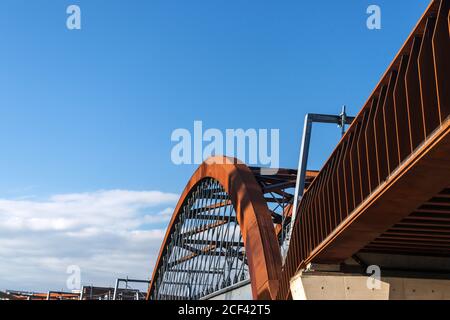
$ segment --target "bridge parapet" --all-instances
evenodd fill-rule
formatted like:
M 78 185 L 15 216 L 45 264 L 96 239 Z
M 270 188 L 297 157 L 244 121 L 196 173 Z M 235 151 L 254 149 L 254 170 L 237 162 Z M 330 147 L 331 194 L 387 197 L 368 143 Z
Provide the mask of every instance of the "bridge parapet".
M 308 189 L 299 204 L 290 247 L 283 268 L 278 299 L 287 299 L 290 295 L 289 282 L 296 272 L 311 262 L 338 263 L 352 256 L 392 226 L 399 222 L 427 200 L 446 189 L 450 184 L 450 150 L 449 125 L 450 103 L 450 67 L 449 14 L 450 0 L 437 0 L 432 2 L 342 139 L 314 181 Z M 440 246 L 434 245 L 440 255 L 449 255 L 450 243 L 441 240 Z M 446 223 L 445 217 L 428 216 L 426 218 Z M 407 238 L 400 241 L 412 241 L 415 235 L 413 231 Z M 384 247 L 378 242 L 377 249 L 385 249 L 389 243 L 384 243 Z M 428 244 L 431 250 L 434 244 Z M 437 254 L 435 249 L 431 254 Z M 402 248 L 401 243 L 396 246 Z

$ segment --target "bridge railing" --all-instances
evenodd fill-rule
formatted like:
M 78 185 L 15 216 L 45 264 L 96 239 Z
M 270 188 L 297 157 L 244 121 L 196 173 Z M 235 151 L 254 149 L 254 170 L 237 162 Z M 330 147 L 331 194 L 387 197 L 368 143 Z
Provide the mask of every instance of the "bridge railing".
M 311 261 L 318 248 L 331 233 L 340 227 L 353 211 L 365 201 L 374 191 L 382 186 L 408 157 L 412 155 L 442 123 L 446 121 L 450 113 L 450 81 L 449 0 L 436 1 L 432 2 L 408 39 L 357 116 L 353 123 L 304 195 L 298 207 L 298 215 L 294 227 L 289 251 L 283 267 L 278 298 L 284 299 L 289 296 L 289 281 L 296 271 Z

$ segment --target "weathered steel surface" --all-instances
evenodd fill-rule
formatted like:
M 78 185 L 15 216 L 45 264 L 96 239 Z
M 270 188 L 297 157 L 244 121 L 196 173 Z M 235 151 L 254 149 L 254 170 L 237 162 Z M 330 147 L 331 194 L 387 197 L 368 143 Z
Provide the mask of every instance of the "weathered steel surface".
M 285 299 L 290 297 L 289 281 L 296 271 L 310 262 L 339 263 L 359 252 L 369 252 L 445 256 L 450 256 L 450 29 L 449 0 L 435 0 L 430 5 L 389 67 L 350 127 L 319 173 L 310 172 L 306 191 L 299 204 L 290 246 L 284 265 L 281 264 L 280 248 L 292 211 L 292 190 L 295 185 L 296 171 L 281 168 L 276 175 L 262 174 L 258 168 L 249 168 L 233 159 L 224 157 L 213 158 L 201 165 L 191 178 L 179 200 L 162 245 L 149 290 L 149 297 L 154 289 L 156 273 L 167 253 L 167 245 L 185 201 L 195 187 L 205 178 L 213 178 L 223 186 L 236 213 L 227 222 L 204 214 L 211 208 L 205 207 L 198 211 L 196 218 L 210 220 L 208 224 L 189 230 L 190 234 L 202 232 L 204 228 L 214 228 L 234 219 L 238 221 L 247 257 L 253 295 L 255 299 Z M 204 253 L 194 249 L 190 255 L 182 257 L 180 261 L 185 261 Z M 202 249 L 211 253 L 221 242 L 209 242 L 210 246 Z M 229 205 L 228 198 L 214 204 L 219 207 Z
M 339 263 L 361 250 L 374 252 L 441 255 L 450 256 L 450 207 L 447 194 L 450 183 L 450 98 L 450 69 L 449 10 L 450 0 L 437 0 L 432 2 L 345 135 L 303 197 L 298 209 L 299 215 L 294 227 L 293 241 L 283 268 L 278 299 L 290 298 L 289 281 L 296 271 L 310 262 Z
M 148 297 L 154 288 L 156 273 L 162 262 L 162 258 L 166 253 L 166 245 L 171 234 L 181 207 L 192 189 L 196 185 L 203 179 L 208 177 L 213 178 L 219 182 L 230 196 L 234 208 L 236 212 L 238 222 L 240 227 L 248 261 L 253 295 L 254 299 L 274 299 L 278 289 L 278 282 L 281 272 L 281 259 L 280 250 L 269 210 L 260 187 L 250 169 L 235 159 L 224 157 L 216 157 L 208 160 L 200 166 L 191 178 L 181 196 L 169 225 L 162 245 L 149 289 Z

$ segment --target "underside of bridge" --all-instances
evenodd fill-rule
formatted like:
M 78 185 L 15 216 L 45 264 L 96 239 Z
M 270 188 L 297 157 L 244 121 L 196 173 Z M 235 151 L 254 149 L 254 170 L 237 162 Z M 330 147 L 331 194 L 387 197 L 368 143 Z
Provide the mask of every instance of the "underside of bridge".
M 355 263 L 361 268 L 374 265 L 400 276 L 416 272 L 443 279 L 449 276 L 450 258 L 450 0 L 434 0 L 430 5 L 337 146 L 319 172 L 308 172 L 304 195 L 299 202 L 286 257 L 282 260 L 280 250 L 290 226 L 297 170 L 280 169 L 275 173 L 248 166 L 235 159 L 224 157 L 211 158 L 200 166 L 188 183 L 178 203 L 166 233 L 148 291 L 148 299 L 203 299 L 229 288 L 237 288 L 241 284 L 250 283 L 253 299 L 292 299 L 291 279 L 312 265 L 339 266 L 338 272 L 356 272 Z

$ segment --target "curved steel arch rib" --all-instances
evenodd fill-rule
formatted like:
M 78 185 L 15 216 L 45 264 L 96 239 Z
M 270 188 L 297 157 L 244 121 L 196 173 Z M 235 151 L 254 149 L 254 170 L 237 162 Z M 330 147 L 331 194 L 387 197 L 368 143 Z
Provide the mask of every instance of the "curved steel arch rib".
M 153 274 L 147 297 L 149 299 L 166 298 L 171 299 L 178 298 L 183 299 L 200 298 L 210 292 L 192 297 L 189 293 L 193 285 L 201 285 L 205 279 L 194 274 L 195 272 L 208 273 L 222 272 L 204 263 L 203 257 L 219 256 L 215 261 L 223 260 L 219 264 L 225 268 L 226 260 L 230 257 L 235 257 L 231 264 L 238 263 L 247 271 L 250 277 L 253 299 L 274 299 L 277 293 L 281 268 L 281 259 L 280 250 L 271 213 L 267 205 L 261 187 L 251 170 L 244 164 L 233 158 L 223 157 L 213 157 L 204 162 L 196 171 L 187 184 L 175 209 L 165 236 Z M 228 215 L 228 225 L 231 218 L 239 225 L 240 233 L 239 237 L 228 237 L 232 242 L 232 248 L 222 248 L 223 242 L 218 239 L 212 240 L 199 237 L 187 239 L 179 236 L 187 234 L 191 235 L 196 232 L 204 234 L 206 229 L 216 228 L 215 234 L 221 234 L 216 230 L 221 223 L 215 223 L 210 211 L 202 215 L 205 206 L 200 208 L 196 202 L 206 197 L 199 192 L 212 192 L 216 192 L 216 201 L 213 205 L 206 203 L 209 209 L 218 207 L 217 197 L 222 200 L 220 207 L 230 206 L 228 213 L 223 212 L 223 218 Z M 199 270 L 192 269 L 184 270 L 178 265 L 203 255 L 202 259 L 196 265 Z M 162 296 L 160 292 L 162 284 L 168 286 L 169 282 L 172 287 L 172 291 L 176 290 L 177 296 L 167 292 Z M 182 249 L 187 253 L 173 257 L 172 253 L 176 246 L 179 253 Z M 201 217 L 208 222 L 191 222 Z M 170 275 L 169 272 L 178 273 L 178 276 Z M 174 246 L 174 237 L 177 237 L 177 241 Z M 187 272 L 190 276 L 180 275 Z M 178 287 L 183 287 L 183 290 L 177 290 Z M 185 228 L 187 223 L 191 228 Z M 196 278 L 193 284 L 191 278 Z M 188 278 L 190 283 L 185 283 Z

